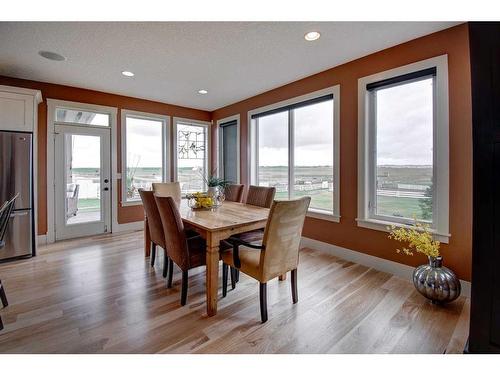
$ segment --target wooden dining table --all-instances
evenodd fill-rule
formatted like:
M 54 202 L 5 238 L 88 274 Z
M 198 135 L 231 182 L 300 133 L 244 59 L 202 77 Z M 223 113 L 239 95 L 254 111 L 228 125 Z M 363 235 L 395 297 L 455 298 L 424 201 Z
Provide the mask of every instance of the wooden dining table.
M 194 210 L 188 207 L 187 201 L 183 199 L 180 208 L 180 213 L 185 227 L 197 231 L 206 241 L 206 306 L 208 316 L 214 316 L 217 312 L 219 269 L 219 261 L 220 257 L 219 250 L 220 241 L 228 238 L 232 235 L 253 230 L 265 228 L 270 209 L 256 206 L 233 202 L 224 202 L 220 207 L 208 210 Z M 147 219 L 145 217 L 144 228 L 144 236 L 145 240 L 144 247 L 145 256 L 149 257 L 150 253 L 151 243 Z

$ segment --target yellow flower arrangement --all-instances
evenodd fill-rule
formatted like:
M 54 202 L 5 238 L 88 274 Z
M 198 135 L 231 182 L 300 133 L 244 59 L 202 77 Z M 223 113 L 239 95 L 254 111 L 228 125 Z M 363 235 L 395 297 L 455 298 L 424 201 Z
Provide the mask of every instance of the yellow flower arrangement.
M 407 255 L 413 255 L 413 251 L 421 253 L 430 257 L 438 257 L 439 255 L 440 242 L 433 239 L 429 225 L 420 223 L 415 218 L 415 226 L 411 228 L 390 226 L 390 231 L 389 238 L 402 242 L 408 242 L 408 247 L 401 249 L 397 249 L 397 254 L 402 252 Z
M 195 202 L 194 208 L 210 208 L 214 205 L 214 201 L 212 197 L 210 197 L 203 193 L 198 192 L 191 195 L 194 198 Z

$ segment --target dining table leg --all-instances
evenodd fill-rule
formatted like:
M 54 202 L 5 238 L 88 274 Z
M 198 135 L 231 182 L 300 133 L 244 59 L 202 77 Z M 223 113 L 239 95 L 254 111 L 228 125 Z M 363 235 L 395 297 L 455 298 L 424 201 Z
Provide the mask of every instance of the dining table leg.
M 219 270 L 219 242 L 215 240 L 208 234 L 206 244 L 207 242 L 206 257 L 206 292 L 207 314 L 208 316 L 212 316 L 216 315 L 217 311 L 218 290 Z
M 144 222 L 144 251 L 145 257 L 149 257 L 150 256 L 151 246 L 151 241 L 149 229 L 148 221 L 147 217 L 145 217 Z

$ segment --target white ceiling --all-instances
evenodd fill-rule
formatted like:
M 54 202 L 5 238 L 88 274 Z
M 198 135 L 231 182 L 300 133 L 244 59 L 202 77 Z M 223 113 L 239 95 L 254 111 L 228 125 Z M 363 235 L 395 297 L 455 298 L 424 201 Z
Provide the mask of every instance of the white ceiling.
M 79 87 L 126 95 L 207 110 L 213 110 L 377 51 L 458 24 L 454 22 L 179 22 L 133 23 L 99 22 L 58 23 L 0 22 L 0 75 L 16 77 Z M 37 54 L 41 49 L 63 54 L 68 60 L 61 62 L 46 60 Z M 312 30 L 321 31 L 321 38 L 314 42 L 306 42 L 303 37 L 305 33 Z M 136 73 L 134 78 L 126 78 L 120 74 L 124 69 Z M 201 95 L 196 92 L 201 88 L 209 90 L 208 95 Z

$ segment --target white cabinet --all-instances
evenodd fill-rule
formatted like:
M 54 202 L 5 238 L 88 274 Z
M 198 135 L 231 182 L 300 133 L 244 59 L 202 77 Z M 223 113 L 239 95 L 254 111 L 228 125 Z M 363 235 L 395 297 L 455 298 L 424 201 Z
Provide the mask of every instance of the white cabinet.
M 0 85 L 0 130 L 23 131 L 34 132 L 37 119 L 38 105 L 41 100 L 41 95 L 40 91 L 32 90 L 21 88 Z

